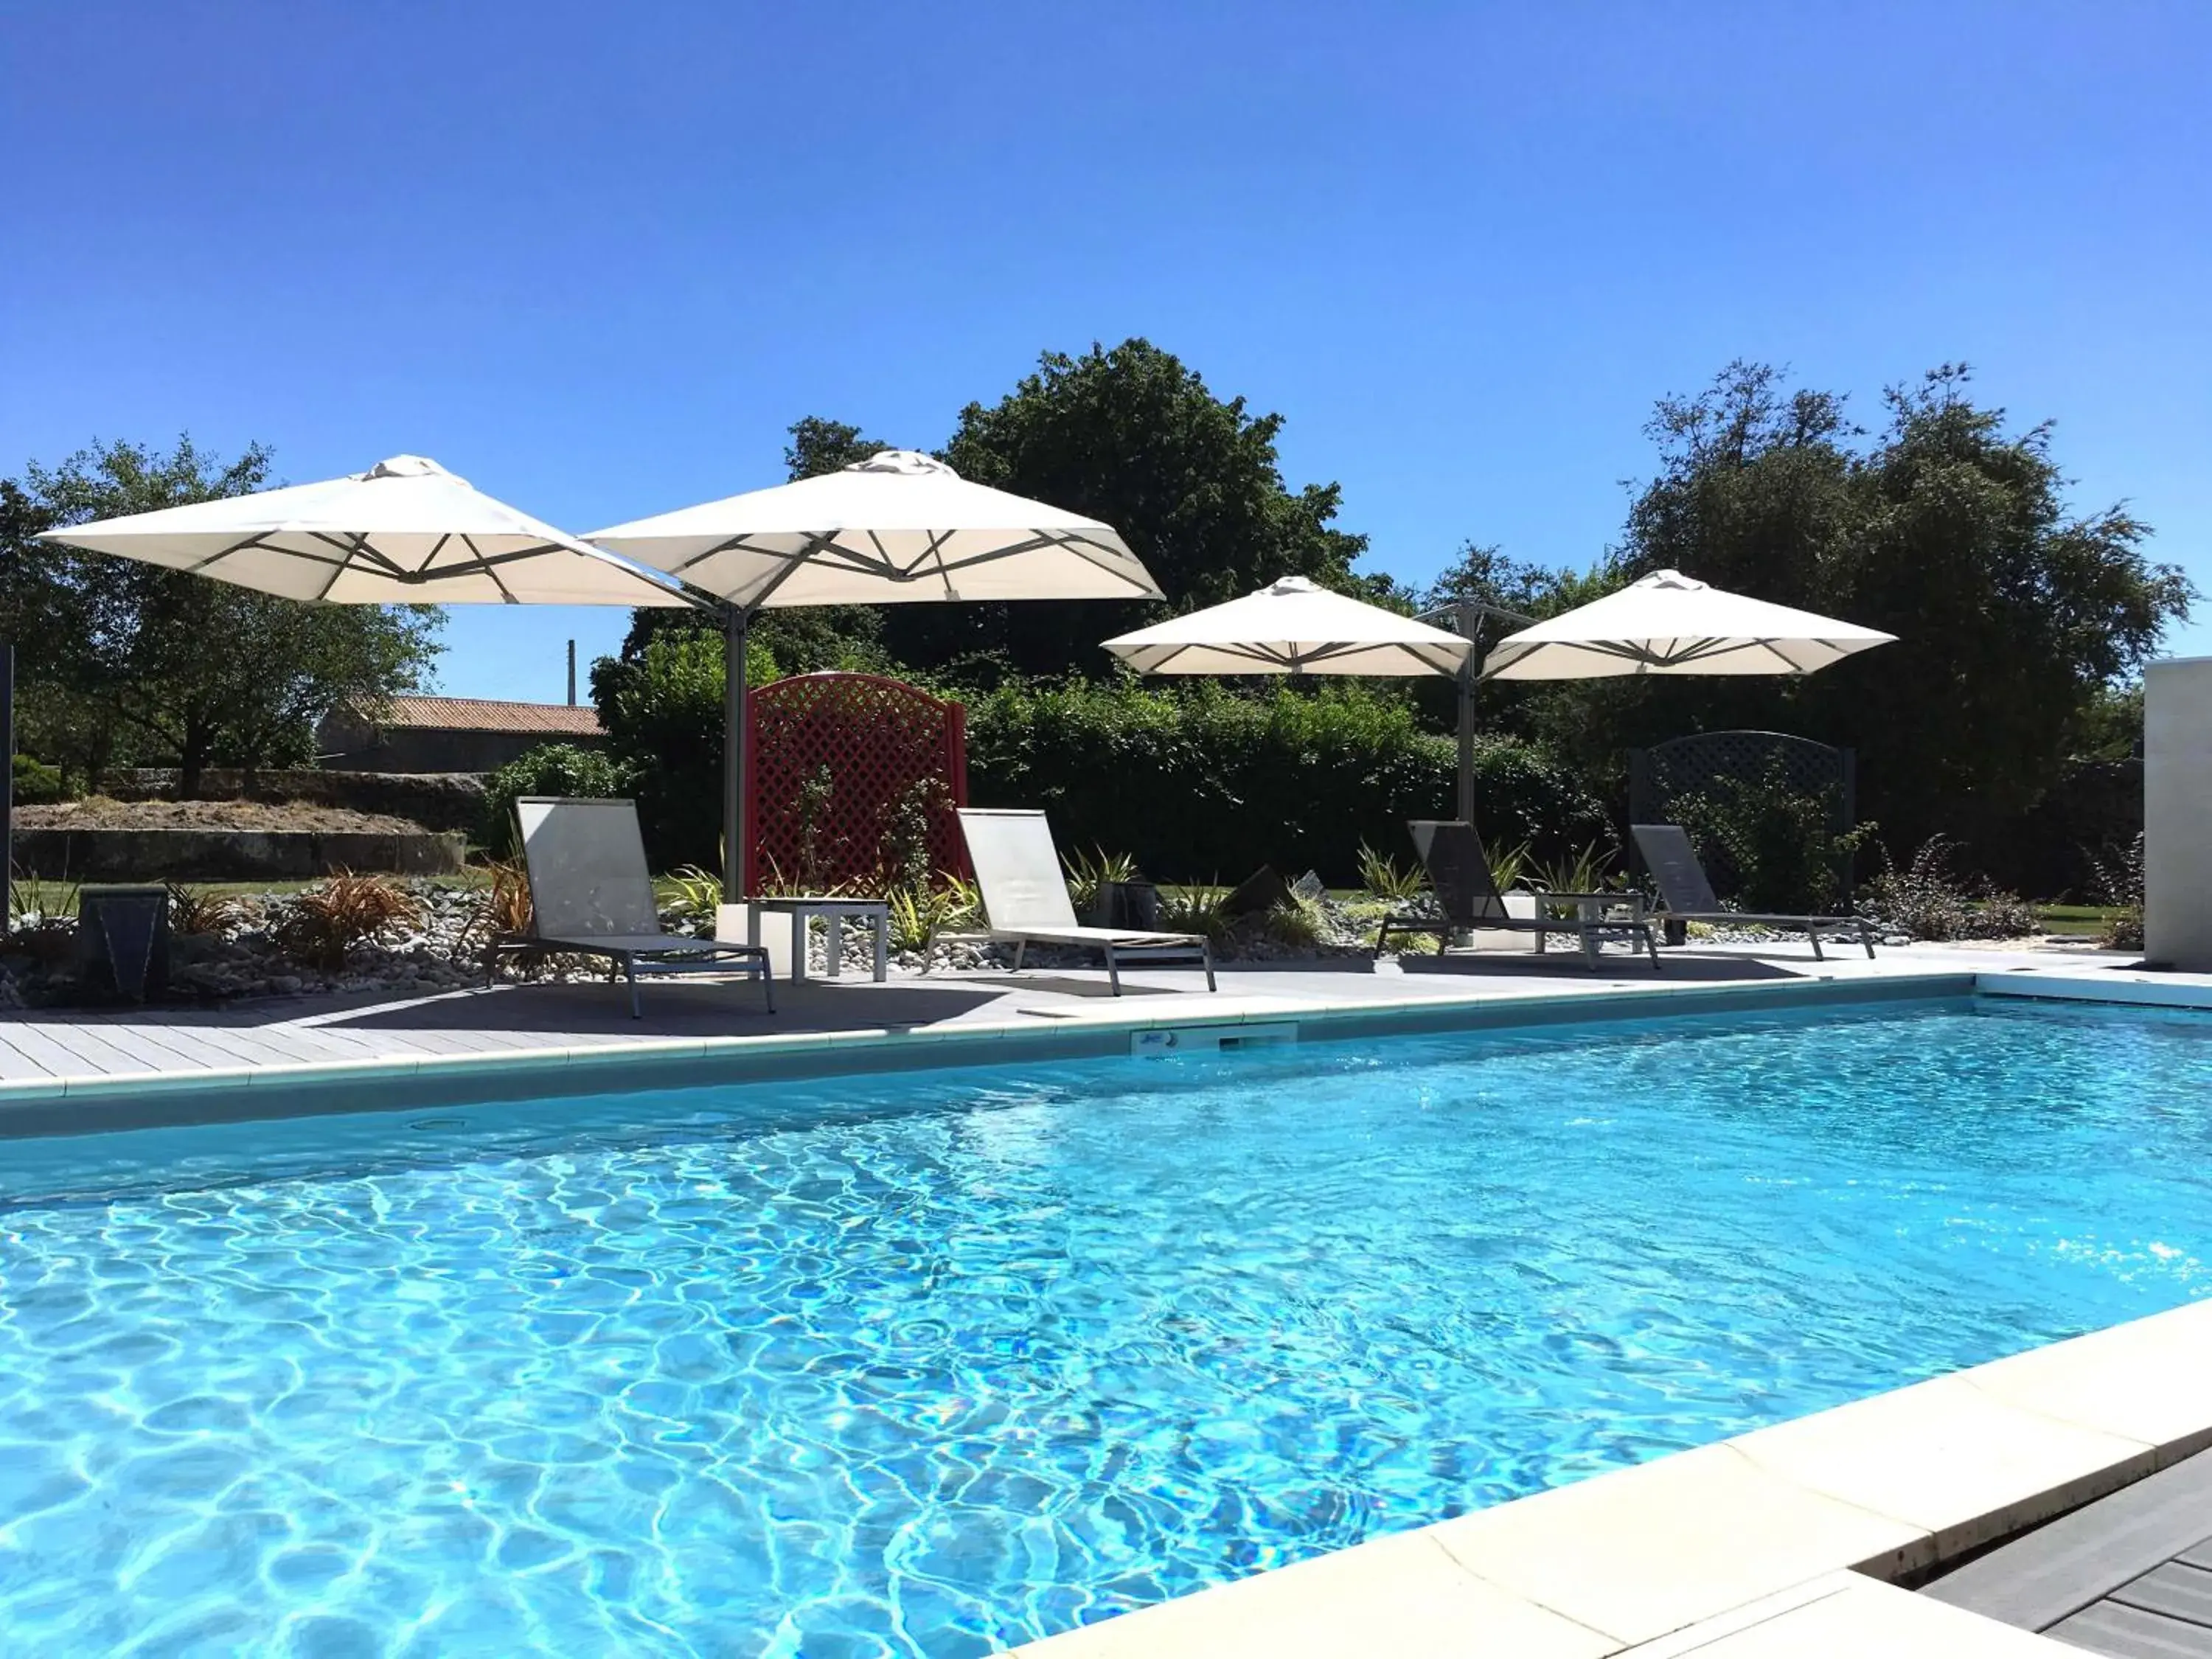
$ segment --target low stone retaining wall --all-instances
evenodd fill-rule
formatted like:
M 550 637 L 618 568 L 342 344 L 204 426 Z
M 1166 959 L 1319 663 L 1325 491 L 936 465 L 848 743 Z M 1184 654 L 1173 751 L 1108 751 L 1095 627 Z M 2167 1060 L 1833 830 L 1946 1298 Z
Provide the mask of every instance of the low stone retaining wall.
M 147 880 L 246 881 L 314 878 L 341 869 L 410 875 L 450 874 L 463 868 L 466 838 L 457 833 L 384 834 L 238 831 L 201 830 L 21 830 L 13 835 L 14 858 L 19 870 L 42 879 L 77 881 Z

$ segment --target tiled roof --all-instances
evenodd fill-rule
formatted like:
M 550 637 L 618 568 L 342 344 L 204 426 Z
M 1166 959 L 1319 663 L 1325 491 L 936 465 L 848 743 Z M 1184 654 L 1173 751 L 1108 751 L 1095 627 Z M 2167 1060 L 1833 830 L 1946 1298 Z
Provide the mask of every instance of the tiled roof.
M 605 734 L 594 708 L 587 706 L 419 696 L 392 696 L 385 706 L 368 713 L 374 724 L 384 729 L 427 729 L 526 733 L 591 738 Z

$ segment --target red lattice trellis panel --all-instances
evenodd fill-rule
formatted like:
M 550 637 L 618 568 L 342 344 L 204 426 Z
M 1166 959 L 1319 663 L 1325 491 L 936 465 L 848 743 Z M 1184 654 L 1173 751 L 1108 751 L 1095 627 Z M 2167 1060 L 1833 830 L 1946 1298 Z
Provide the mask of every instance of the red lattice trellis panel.
M 965 877 L 969 871 L 954 810 L 967 803 L 963 708 L 900 682 L 870 675 L 825 672 L 782 679 L 751 691 L 747 701 L 748 753 L 744 800 L 751 855 L 748 862 L 748 890 L 752 894 L 852 883 L 874 891 L 884 866 L 884 842 L 895 806 L 921 781 L 932 778 L 944 784 L 930 826 L 930 848 L 935 869 Z

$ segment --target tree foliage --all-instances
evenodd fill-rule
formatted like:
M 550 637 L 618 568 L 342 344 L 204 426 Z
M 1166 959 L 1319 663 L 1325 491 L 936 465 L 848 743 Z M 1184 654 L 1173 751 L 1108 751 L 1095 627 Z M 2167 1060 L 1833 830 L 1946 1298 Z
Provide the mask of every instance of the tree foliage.
M 1291 489 L 1281 477 L 1275 446 L 1283 417 L 1251 412 L 1242 398 L 1219 398 L 1179 359 L 1139 338 L 1108 349 L 1097 345 L 1079 356 L 1047 352 L 1036 369 L 994 404 L 969 403 L 940 456 L 967 478 L 1115 525 L 1179 611 L 1218 603 L 1296 573 L 1351 591 L 1365 538 L 1334 527 L 1340 492 L 1334 483 Z M 1104 673 L 1110 667 L 1097 642 L 1158 614 L 1158 606 L 1136 603 L 1028 601 L 1013 604 L 907 605 L 884 608 L 882 641 L 894 659 L 933 672 L 980 659 L 1019 674 Z M 854 428 L 811 420 L 793 428 L 793 473 L 862 447 Z
M 1668 567 L 1723 587 L 1887 630 L 1899 639 L 1802 680 L 1662 678 L 1534 688 L 1513 716 L 1595 772 L 1617 773 L 1622 750 L 1695 730 L 1743 726 L 1786 730 L 1857 750 L 1860 808 L 1895 846 L 1912 847 L 1941 832 L 1988 844 L 2036 801 L 2074 748 L 2107 715 L 2114 685 L 2139 670 L 2168 623 L 2185 617 L 2191 592 L 2179 570 L 2144 557 L 2148 527 L 2118 507 L 2080 515 L 2069 509 L 2047 424 L 2012 431 L 2002 411 L 1974 404 L 1966 368 L 1947 365 L 1885 395 L 1886 424 L 1872 435 L 1850 424 L 1839 396 L 1785 387 L 1776 369 L 1738 362 L 1696 397 L 1662 400 L 1649 428 L 1660 450 L 1661 471 L 1633 502 L 1623 539 L 1599 575 L 1606 588 Z
M 434 656 L 441 614 L 428 607 L 313 606 L 118 557 L 56 547 L 33 538 L 45 529 L 245 493 L 266 483 L 270 452 L 255 445 L 228 463 L 202 453 L 185 437 L 167 455 L 127 442 L 94 446 L 50 468 L 32 463 L 21 479 L 0 481 L 0 631 L 16 643 L 24 744 L 93 780 L 112 765 L 140 757 L 177 763 L 184 794 L 194 794 L 205 766 L 298 763 L 312 757 L 316 720 L 342 702 L 374 701 L 417 687 Z

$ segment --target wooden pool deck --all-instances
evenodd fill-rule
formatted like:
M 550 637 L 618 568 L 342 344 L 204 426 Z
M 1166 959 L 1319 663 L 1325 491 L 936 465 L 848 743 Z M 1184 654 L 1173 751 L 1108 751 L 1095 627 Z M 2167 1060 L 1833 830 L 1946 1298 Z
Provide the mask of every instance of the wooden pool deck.
M 1509 954 L 1407 963 L 1402 970 L 1376 971 L 1358 962 L 1225 967 L 1218 995 L 1204 993 L 1195 975 L 1170 970 L 1126 976 L 1130 994 L 1111 998 L 1103 971 L 983 972 L 780 985 L 778 1015 L 763 1016 L 740 988 L 697 980 L 647 986 L 642 1019 L 629 1019 L 619 988 L 599 984 L 515 984 L 422 996 L 361 995 L 257 999 L 217 1006 L 16 1011 L 0 1015 L 0 1087 L 260 1068 L 665 1045 L 672 1041 L 780 1040 L 872 1032 L 943 1035 L 1030 1024 L 1253 1017 L 1267 1012 L 1476 1005 L 1635 993 L 1687 994 L 1733 986 L 1863 981 L 1940 973 L 2107 972 L 2121 959 L 2087 953 L 1956 950 L 1922 946 L 1886 951 L 1874 962 L 1722 950 L 1669 953 L 1662 975 L 1609 956 L 1594 974 L 1565 958 Z
M 1923 1595 L 2008 1625 L 2117 1659 L 2212 1659 L 2212 1451 L 2197 1454 L 1983 1556 L 1924 1588 Z

